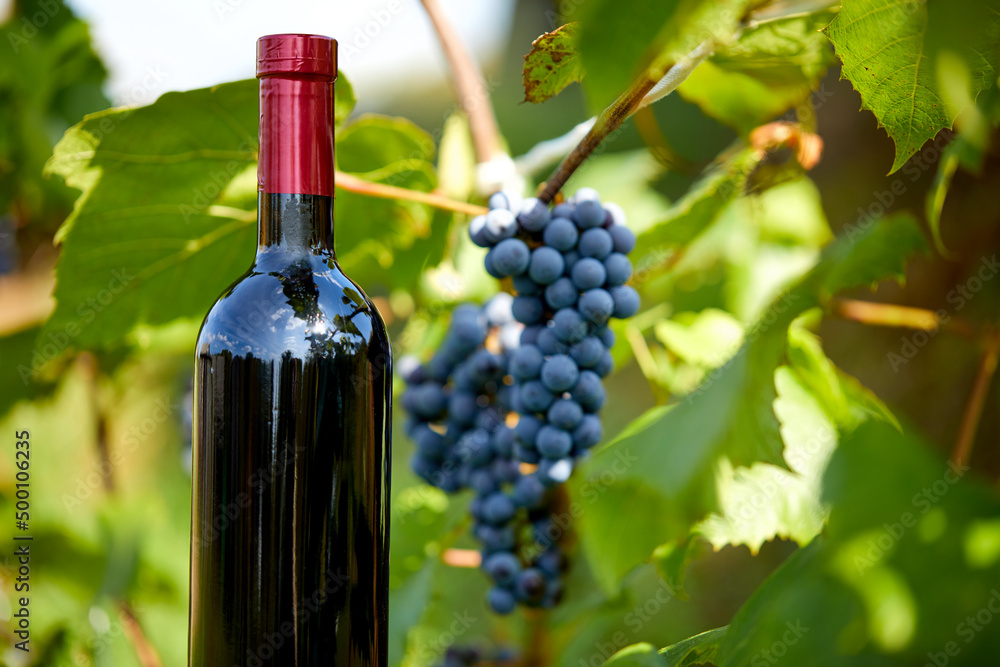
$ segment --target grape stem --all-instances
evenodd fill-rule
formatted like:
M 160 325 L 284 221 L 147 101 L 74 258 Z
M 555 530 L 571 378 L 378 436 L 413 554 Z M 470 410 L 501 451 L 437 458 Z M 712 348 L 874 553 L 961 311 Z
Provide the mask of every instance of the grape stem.
M 117 601 L 121 612 L 122 623 L 124 631 L 134 649 L 139 662 L 142 667 L 162 667 L 163 663 L 156 649 L 146 636 L 135 612 L 125 600 L 120 599 Z
M 926 309 L 849 299 L 834 298 L 830 301 L 829 310 L 833 315 L 852 321 L 875 326 L 906 328 L 925 331 L 934 331 L 941 327 L 965 338 L 974 339 L 978 337 L 979 332 L 973 323 L 953 317 L 943 321 L 936 312 Z
M 457 31 L 445 15 L 437 0 L 422 0 L 423 5 L 439 38 L 445 55 L 452 69 L 458 102 L 468 118 L 476 159 L 481 164 L 507 155 L 501 147 L 500 135 L 490 100 L 490 96 L 480 72 L 468 51 L 464 46 Z
M 959 433 L 951 459 L 956 466 L 961 466 L 967 463 L 971 455 L 986 398 L 994 375 L 996 371 L 1000 354 L 1000 330 L 995 330 L 985 337 L 983 352 L 981 356 L 973 386 L 959 428 Z
M 487 213 L 488 208 L 451 199 L 433 192 L 429 193 L 365 180 L 338 170 L 335 174 L 335 187 L 360 194 L 380 198 L 410 201 L 431 206 L 439 209 L 448 210 L 475 216 Z

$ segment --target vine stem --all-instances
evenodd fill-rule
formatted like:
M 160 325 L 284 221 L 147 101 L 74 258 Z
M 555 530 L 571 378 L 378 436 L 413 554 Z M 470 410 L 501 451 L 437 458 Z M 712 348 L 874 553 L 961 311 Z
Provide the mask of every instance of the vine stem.
M 469 214 L 473 216 L 488 213 L 488 208 L 451 199 L 435 193 L 430 193 L 368 181 L 337 170 L 335 174 L 335 186 L 341 189 L 372 197 L 410 201 L 431 206 L 436 208 Z
M 475 63 L 464 46 L 457 31 L 445 15 L 437 0 L 421 0 L 438 36 L 447 59 L 452 69 L 459 104 L 468 118 L 477 163 L 486 163 L 503 154 L 498 127 L 490 101 L 489 93 Z
M 122 613 L 124 630 L 135 650 L 138 659 L 142 667 L 164 667 L 156 649 L 147 638 L 133 609 L 125 600 L 119 600 L 118 605 Z
M 958 435 L 951 459 L 956 466 L 961 466 L 967 463 L 971 454 L 987 395 L 1000 358 L 1000 331 L 993 331 L 986 339 L 983 352 L 981 356 L 973 386 L 960 425 Z
M 906 328 L 925 331 L 932 331 L 942 328 L 966 338 L 974 339 L 980 336 L 976 326 L 970 322 L 952 317 L 943 321 L 935 311 L 919 308 L 849 299 L 834 298 L 830 301 L 829 308 L 831 314 L 852 321 L 874 326 Z

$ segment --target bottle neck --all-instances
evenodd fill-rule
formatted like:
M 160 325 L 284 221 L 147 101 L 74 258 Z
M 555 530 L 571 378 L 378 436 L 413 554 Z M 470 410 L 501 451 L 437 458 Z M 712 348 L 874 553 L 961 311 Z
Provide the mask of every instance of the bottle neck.
M 259 199 L 258 228 L 258 249 L 277 248 L 290 251 L 319 250 L 333 252 L 334 130 L 334 78 L 327 76 L 286 73 L 260 77 L 260 104 L 258 182 Z
M 258 254 L 269 251 L 300 252 L 312 252 L 319 251 L 334 257 L 333 196 L 298 194 L 273 194 L 260 192 L 258 203 Z

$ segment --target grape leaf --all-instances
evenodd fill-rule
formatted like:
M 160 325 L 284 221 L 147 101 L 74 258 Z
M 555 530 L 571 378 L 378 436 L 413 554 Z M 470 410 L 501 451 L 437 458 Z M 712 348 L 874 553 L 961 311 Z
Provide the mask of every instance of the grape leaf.
M 583 79 L 583 71 L 576 45 L 579 23 L 569 23 L 539 37 L 532 42 L 532 50 L 524 56 L 523 81 L 526 102 L 541 103 L 559 93 L 567 86 Z
M 181 318 L 200 319 L 220 292 L 249 267 L 255 248 L 258 83 L 250 80 L 182 93 L 168 93 L 149 106 L 128 110 L 109 110 L 89 116 L 65 134 L 46 168 L 82 192 L 56 238 L 63 245 L 57 269 L 56 308 L 44 331 L 69 338 L 68 346 L 104 348 L 120 346 L 137 326 L 160 326 Z M 415 237 L 428 235 L 430 216 L 425 206 L 364 197 L 338 190 L 336 244 L 340 262 L 356 279 L 367 281 L 391 263 L 394 248 L 411 246 Z M 340 168 L 376 181 L 425 190 L 434 188 L 433 145 L 429 135 L 407 121 L 368 116 L 339 129 L 336 159 Z M 346 78 L 341 75 L 335 106 L 341 120 L 351 111 L 354 97 Z M 378 262 L 365 261 L 374 254 Z
M 706 631 L 660 650 L 660 654 L 668 667 L 686 667 L 693 665 L 715 662 L 719 646 L 727 631 L 727 626 Z
M 999 3 L 995 0 L 968 0 L 959 8 L 944 0 L 901 2 L 897 0 L 844 0 L 839 14 L 825 31 L 843 63 L 842 76 L 850 80 L 861 96 L 864 108 L 870 109 L 895 143 L 896 153 L 890 173 L 897 171 L 926 142 L 943 129 L 952 127 L 955 119 L 962 110 L 943 90 L 938 75 L 939 55 L 948 53 L 959 58 L 969 73 L 967 97 L 972 100 L 994 80 L 997 66 Z
M 817 305 L 833 289 L 847 289 L 868 283 L 871 276 L 894 276 L 913 246 L 907 243 L 889 243 L 886 239 L 919 237 L 915 222 L 908 216 L 898 216 L 865 228 L 854 241 L 841 237 L 828 248 L 817 265 L 799 284 L 777 299 L 747 333 L 744 344 L 728 362 L 708 375 L 700 387 L 674 406 L 653 408 L 634 422 L 609 444 L 596 451 L 590 464 L 583 469 L 583 480 L 602 489 L 595 504 L 608 503 L 610 508 L 590 507 L 580 518 L 583 545 L 599 583 L 611 591 L 624 574 L 650 556 L 638 557 L 648 544 L 687 539 L 688 528 L 725 504 L 726 465 L 735 471 L 761 462 L 786 471 L 785 447 L 773 406 L 776 396 L 775 371 L 785 358 L 789 324 L 802 312 Z M 640 488 L 647 504 L 657 509 L 651 519 L 644 513 L 630 515 L 627 528 L 620 528 L 622 512 L 612 506 Z M 606 537 L 612 530 L 628 530 L 629 534 L 642 536 L 642 548 L 609 547 Z M 761 518 L 766 525 L 753 528 L 755 537 L 742 530 L 737 540 L 755 542 L 770 533 L 787 517 Z M 797 521 L 796 535 L 804 538 L 817 530 L 817 521 Z M 852 272 L 863 274 L 857 281 L 845 279 Z
M 819 83 L 834 58 L 828 42 L 818 30 L 829 23 L 831 15 L 823 13 L 764 24 L 744 33 L 736 43 L 720 49 L 693 71 L 677 90 L 684 98 L 697 104 L 708 115 L 744 134 L 798 104 L 802 104 Z
M 579 46 L 585 76 L 584 83 L 592 109 L 599 112 L 625 91 L 642 69 L 660 55 L 676 60 L 686 55 L 705 39 L 726 40 L 733 36 L 748 4 L 747 0 L 663 0 L 655 3 L 642 0 L 589 0 L 578 4 L 570 16 L 581 23 Z
M 610 667 L 666 667 L 667 664 L 653 645 L 646 643 L 641 643 L 628 646 L 613 654 L 603 665 Z

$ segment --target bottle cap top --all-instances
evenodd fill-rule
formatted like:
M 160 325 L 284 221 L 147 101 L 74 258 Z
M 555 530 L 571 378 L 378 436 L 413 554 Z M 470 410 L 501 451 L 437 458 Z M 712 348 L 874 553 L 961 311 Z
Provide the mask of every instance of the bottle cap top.
M 334 80 L 337 75 L 337 42 L 330 37 L 310 34 L 277 34 L 260 37 L 257 42 L 257 77 L 294 74 L 329 77 Z

